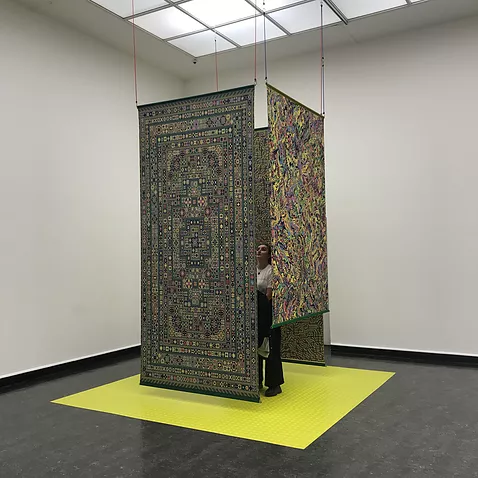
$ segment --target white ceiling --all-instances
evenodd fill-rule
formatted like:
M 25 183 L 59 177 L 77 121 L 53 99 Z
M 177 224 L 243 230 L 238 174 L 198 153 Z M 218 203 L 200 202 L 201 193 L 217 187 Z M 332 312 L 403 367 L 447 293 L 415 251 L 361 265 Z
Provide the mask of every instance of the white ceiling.
M 135 0 L 135 13 L 144 12 L 159 6 L 164 8 L 157 11 L 171 16 L 172 21 L 163 21 L 160 36 L 173 38 L 168 42 L 142 30 L 149 21 L 152 29 L 159 23 L 151 20 L 151 13 L 136 17 L 135 22 L 142 27 L 136 29 L 137 54 L 139 58 L 174 74 L 183 79 L 188 79 L 210 72 L 215 63 L 215 55 L 200 56 L 211 52 L 211 44 L 218 50 L 219 70 L 249 66 L 253 60 L 254 46 L 246 46 L 254 35 L 254 22 L 261 23 L 262 29 L 257 29 L 257 42 L 263 40 L 263 16 L 255 20 L 253 4 L 261 5 L 264 0 L 248 0 L 254 16 L 239 23 L 231 23 L 231 12 L 216 13 L 216 19 L 208 19 L 193 3 L 212 0 Z M 376 4 L 376 0 L 329 0 L 332 6 L 340 4 L 342 9 L 336 12 L 344 18 L 324 29 L 325 45 L 327 49 L 347 44 L 368 41 L 388 35 L 478 15 L 478 0 L 408 0 L 411 5 L 375 15 L 352 18 L 367 13 L 367 5 Z M 97 38 L 119 49 L 132 54 L 132 25 L 128 20 L 108 11 L 89 0 L 16 0 L 73 28 Z M 319 50 L 320 45 L 320 28 L 294 34 L 303 28 L 315 28 L 306 13 L 307 3 L 321 3 L 316 0 L 266 0 L 267 17 L 266 34 L 267 38 L 277 37 L 268 42 L 267 52 L 269 61 Z M 97 0 L 103 2 L 108 1 L 121 15 L 130 16 L 131 0 Z M 291 10 L 272 11 L 272 7 L 288 6 L 299 1 L 303 5 L 291 7 L 304 11 L 292 19 Z M 378 0 L 390 7 L 403 2 L 399 0 Z M 329 11 L 327 20 L 335 19 L 335 13 Z M 177 2 L 181 10 L 167 4 Z M 216 0 L 230 5 L 231 0 Z M 184 7 L 190 2 L 188 16 Z M 189 32 L 200 30 L 189 38 Z M 213 30 L 209 29 L 209 24 L 217 25 Z M 201 57 L 194 64 L 193 57 Z M 242 18 L 251 12 L 247 9 Z M 182 17 L 175 21 L 175 15 Z M 165 34 L 165 28 L 172 30 Z M 179 48 L 189 50 L 188 54 Z

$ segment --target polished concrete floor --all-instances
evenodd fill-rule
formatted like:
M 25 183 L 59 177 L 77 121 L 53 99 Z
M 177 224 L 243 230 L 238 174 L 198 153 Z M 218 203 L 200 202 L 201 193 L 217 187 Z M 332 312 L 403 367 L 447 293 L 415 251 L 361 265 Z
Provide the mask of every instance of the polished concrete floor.
M 368 477 L 400 478 L 411 477 L 478 477 L 478 368 L 429 365 L 340 357 L 332 357 L 331 365 L 393 371 L 397 374 L 350 414 L 305 450 L 299 450 L 169 426 L 51 404 L 51 400 L 138 373 L 139 359 L 132 359 L 102 368 L 44 382 L 0 394 L 0 478 L 54 478 L 58 477 L 111 478 L 142 477 L 153 478 L 194 477 L 220 478 L 307 477 L 355 478 Z

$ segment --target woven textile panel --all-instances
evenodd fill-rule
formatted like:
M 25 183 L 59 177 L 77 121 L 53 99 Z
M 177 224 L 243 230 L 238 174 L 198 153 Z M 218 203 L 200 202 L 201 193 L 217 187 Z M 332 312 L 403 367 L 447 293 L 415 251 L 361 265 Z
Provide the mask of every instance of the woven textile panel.
M 270 176 L 271 166 L 269 142 L 269 128 L 254 130 L 254 173 L 255 195 L 255 212 L 256 244 L 264 243 L 271 244 L 271 216 L 270 212 L 271 186 Z M 321 364 L 325 364 L 323 321 L 323 315 L 306 319 L 282 325 L 281 356 L 285 360 Z
M 255 206 L 254 210 L 255 216 L 255 234 L 256 246 L 263 244 L 271 244 L 271 226 L 270 203 L 271 194 L 270 167 L 269 128 L 263 128 L 254 130 L 254 176 L 255 198 Z
M 255 401 L 259 401 L 257 353 L 257 321 L 255 279 L 254 207 L 252 157 L 253 140 L 254 86 L 196 97 L 139 107 L 141 174 L 142 288 L 142 325 L 141 384 Z
M 268 85 L 267 92 L 271 156 L 270 174 L 271 182 L 272 259 L 274 300 L 274 326 L 315 316 L 328 310 L 328 288 L 326 222 L 324 144 L 323 138 L 324 128 L 323 116 L 313 111 Z
M 286 324 L 281 327 L 282 331 L 281 354 L 283 360 L 288 361 L 295 361 L 303 363 L 318 364 L 325 364 L 324 332 L 323 325 L 323 315 L 316 316 Z

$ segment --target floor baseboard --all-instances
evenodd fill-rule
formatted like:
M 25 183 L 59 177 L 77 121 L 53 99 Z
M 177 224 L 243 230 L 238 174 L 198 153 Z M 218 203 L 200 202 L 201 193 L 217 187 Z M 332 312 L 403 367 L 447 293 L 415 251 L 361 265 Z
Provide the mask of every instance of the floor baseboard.
M 134 346 L 124 349 L 106 353 L 57 365 L 15 375 L 0 379 L 0 394 L 3 393 L 35 384 L 43 381 L 47 381 L 109 365 L 125 360 L 140 357 L 140 346 Z
M 12 390 L 29 386 L 40 382 L 47 381 L 109 365 L 125 360 L 140 357 L 140 345 L 95 356 L 20 374 L 0 379 L 0 394 Z M 327 360 L 332 356 L 368 358 L 394 361 L 443 365 L 452 365 L 474 367 L 478 367 L 478 357 L 458 355 L 383 349 L 337 345 L 325 346 Z
M 371 358 L 407 362 L 422 363 L 440 365 L 456 365 L 474 367 L 478 367 L 478 357 L 472 356 L 433 353 L 383 349 L 347 346 L 331 345 L 332 356 Z

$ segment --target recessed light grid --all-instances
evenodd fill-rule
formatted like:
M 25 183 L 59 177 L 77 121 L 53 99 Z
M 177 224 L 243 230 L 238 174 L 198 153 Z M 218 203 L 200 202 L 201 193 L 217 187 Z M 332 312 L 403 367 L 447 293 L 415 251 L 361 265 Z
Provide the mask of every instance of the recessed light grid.
M 350 21 L 423 2 L 423 0 L 323 0 L 323 9 L 320 0 L 134 0 L 134 15 L 131 0 L 89 0 L 129 21 L 134 21 L 136 26 L 195 57 L 203 56 L 226 50 L 236 49 L 264 41 L 264 24 L 267 41 L 320 28 L 323 14 L 324 27 L 341 23 L 346 24 Z

